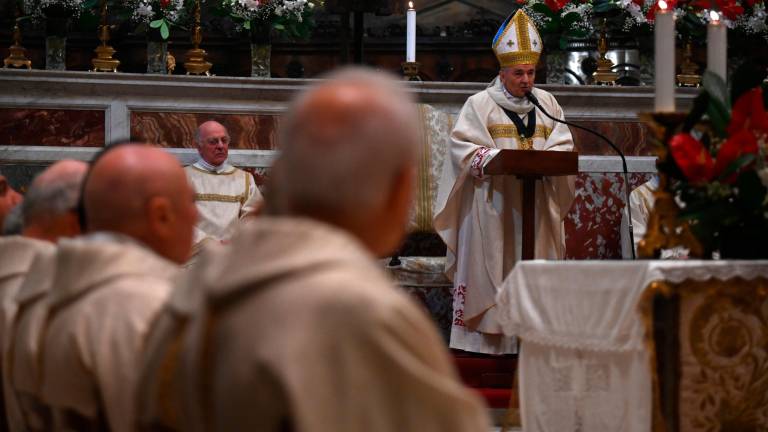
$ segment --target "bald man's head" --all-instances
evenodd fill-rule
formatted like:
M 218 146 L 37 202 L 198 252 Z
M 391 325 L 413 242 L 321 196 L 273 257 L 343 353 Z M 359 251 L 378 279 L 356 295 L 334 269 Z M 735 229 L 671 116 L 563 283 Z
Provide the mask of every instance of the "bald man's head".
M 417 113 L 413 99 L 398 82 L 387 75 L 363 69 L 348 69 L 332 75 L 324 82 L 300 96 L 283 125 L 281 156 L 272 173 L 272 194 L 270 206 L 274 213 L 303 215 L 318 218 L 344 227 L 360 237 L 377 253 L 397 246 L 407 218 L 412 193 L 419 134 Z M 389 220 L 377 220 L 386 213 Z
M 197 216 L 193 191 L 180 164 L 174 157 L 160 149 L 140 144 L 125 144 L 107 152 L 94 163 L 84 188 L 84 202 L 88 231 L 109 231 L 128 235 L 146 244 L 160 255 L 180 264 L 188 259 L 192 246 L 192 235 Z
M 80 234 L 81 229 L 77 212 L 77 206 L 82 187 L 82 182 L 89 166 L 84 162 L 72 160 L 63 160 L 53 164 L 34 179 L 22 205 L 23 236 L 56 242 L 60 237 L 72 237 Z

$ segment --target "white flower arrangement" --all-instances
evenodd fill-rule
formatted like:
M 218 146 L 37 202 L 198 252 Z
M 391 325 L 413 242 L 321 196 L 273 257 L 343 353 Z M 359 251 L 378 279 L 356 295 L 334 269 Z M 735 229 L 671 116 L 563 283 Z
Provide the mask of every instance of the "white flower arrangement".
M 181 19 L 183 14 L 185 13 L 184 0 L 126 0 L 126 6 L 131 12 L 131 20 L 138 23 L 147 24 L 152 28 L 158 29 L 163 39 L 167 39 L 169 35 L 171 25 Z
M 271 24 L 271 27 L 279 31 L 287 31 L 295 35 L 305 35 L 307 26 L 305 22 L 317 6 L 322 5 L 322 0 L 221 0 L 221 8 L 237 21 L 239 21 L 244 29 L 250 30 L 252 21 L 258 21 Z

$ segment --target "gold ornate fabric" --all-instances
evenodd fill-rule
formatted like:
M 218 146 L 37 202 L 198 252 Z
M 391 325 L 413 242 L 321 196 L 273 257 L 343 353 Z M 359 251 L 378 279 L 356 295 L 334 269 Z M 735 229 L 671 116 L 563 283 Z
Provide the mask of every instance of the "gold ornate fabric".
M 689 432 L 722 431 L 768 431 L 768 280 L 761 278 L 749 281 L 737 278 L 728 280 L 689 281 L 664 286 L 679 303 L 675 309 L 679 323 L 676 328 L 663 327 L 665 332 L 677 331 L 677 355 L 668 353 L 658 340 L 655 344 L 655 355 L 678 366 L 679 372 L 676 378 L 677 394 L 660 393 L 661 400 L 671 399 L 677 407 L 677 419 L 663 418 L 669 424 L 679 424 L 679 431 Z M 658 371 L 659 389 L 668 388 L 670 377 Z M 663 417 L 657 412 L 658 420 Z M 660 425 L 654 429 L 662 430 Z

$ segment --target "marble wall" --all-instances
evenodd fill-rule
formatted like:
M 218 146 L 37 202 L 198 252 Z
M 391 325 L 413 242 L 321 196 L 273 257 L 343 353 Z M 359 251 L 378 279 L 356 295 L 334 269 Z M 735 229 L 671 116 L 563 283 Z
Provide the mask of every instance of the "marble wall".
M 105 114 L 103 110 L 92 110 L 0 108 L 0 145 L 60 146 L 77 147 L 99 147 L 104 145 L 105 139 Z
M 130 118 L 130 131 L 132 140 L 154 143 L 162 147 L 185 147 L 190 148 L 194 147 L 194 135 L 198 125 L 208 120 L 214 120 L 223 124 L 229 131 L 231 138 L 230 147 L 234 149 L 251 149 L 272 150 L 276 149 L 276 134 L 280 116 L 276 114 L 242 114 L 196 113 L 159 112 L 132 111 Z

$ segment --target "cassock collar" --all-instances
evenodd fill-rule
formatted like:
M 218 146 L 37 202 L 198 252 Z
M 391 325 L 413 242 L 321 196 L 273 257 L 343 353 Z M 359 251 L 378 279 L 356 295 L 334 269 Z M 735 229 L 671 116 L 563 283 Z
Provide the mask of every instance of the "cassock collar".
M 498 76 L 489 84 L 486 90 L 489 94 L 492 100 L 500 106 L 508 110 L 521 115 L 530 112 L 534 107 L 532 103 L 526 98 L 518 98 L 513 96 L 505 89 Z M 536 90 L 534 87 L 533 91 L 535 94 Z
M 198 168 L 212 173 L 220 174 L 231 171 L 233 167 L 225 161 L 225 162 L 218 166 L 215 166 L 205 161 L 205 160 L 201 158 L 193 164 Z

